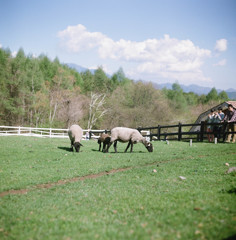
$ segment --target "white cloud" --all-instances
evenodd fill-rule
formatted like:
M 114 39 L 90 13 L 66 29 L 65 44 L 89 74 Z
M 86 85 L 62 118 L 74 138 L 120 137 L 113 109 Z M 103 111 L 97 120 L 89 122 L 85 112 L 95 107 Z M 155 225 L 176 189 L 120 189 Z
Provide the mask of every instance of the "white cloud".
M 137 75 L 141 76 L 150 75 L 161 76 L 165 78 L 173 78 L 178 80 L 193 79 L 203 81 L 208 81 L 211 79 L 205 78 L 201 70 L 201 66 L 204 64 L 204 59 L 211 56 L 211 51 L 207 49 L 203 49 L 196 46 L 194 44 L 191 40 L 181 40 L 174 38 L 172 38 L 168 35 L 164 35 L 164 37 L 160 39 L 148 39 L 138 42 L 121 39 L 116 41 L 99 32 L 90 32 L 82 25 L 80 24 L 76 26 L 69 26 L 64 30 L 59 32 L 57 36 L 61 39 L 63 47 L 64 46 L 72 52 L 79 52 L 92 49 L 97 51 L 101 59 L 109 59 L 132 63 L 137 66 L 133 69 L 128 69 L 129 73 L 133 76 Z M 217 45 L 218 49 L 224 49 L 225 43 L 222 38 Z M 227 47 L 227 40 L 226 42 L 226 49 Z
M 17 54 L 17 51 L 13 51 L 11 54 L 12 57 L 15 58 Z
M 0 42 L 0 48 L 2 48 L 2 44 Z
M 220 39 L 216 41 L 215 50 L 219 51 L 220 52 L 226 51 L 227 49 L 227 40 L 225 39 Z
M 228 60 L 224 59 L 215 64 L 212 66 L 225 66 L 227 62 L 227 61 Z
M 107 64 L 103 64 L 101 65 L 97 66 L 99 65 L 93 65 L 88 67 L 88 69 L 92 70 L 97 69 L 99 68 L 97 67 L 101 67 L 105 73 L 112 75 L 113 73 L 113 71 L 109 68 Z
M 76 26 L 68 26 L 65 30 L 58 32 L 58 36 L 63 42 L 66 47 L 73 52 L 79 52 L 85 50 L 87 50 L 100 46 L 104 38 L 107 38 L 102 33 L 96 32 L 88 32 L 84 26 L 80 24 Z

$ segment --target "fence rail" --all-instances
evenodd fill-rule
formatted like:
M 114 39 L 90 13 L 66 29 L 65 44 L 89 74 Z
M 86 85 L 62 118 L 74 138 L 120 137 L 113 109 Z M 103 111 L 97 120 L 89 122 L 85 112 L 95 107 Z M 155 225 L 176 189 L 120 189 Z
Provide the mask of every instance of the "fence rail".
M 155 127 L 145 127 L 143 128 L 139 127 L 138 129 L 146 139 L 151 141 L 154 140 L 177 140 L 179 141 L 191 139 L 199 141 L 202 141 L 207 138 L 207 134 L 210 134 L 206 130 L 207 126 L 220 127 L 220 138 L 224 141 L 228 133 L 236 134 L 236 132 L 234 131 L 229 132 L 228 129 L 229 124 L 236 124 L 236 122 L 230 123 L 224 122 L 226 123 L 210 123 L 202 122 L 198 124 L 181 124 L 181 123 L 174 125 L 159 125 Z M 0 136 L 12 136 L 16 135 L 27 136 L 57 138 L 68 138 L 68 129 L 46 128 L 39 128 L 25 127 L 17 126 L 19 127 L 9 126 L 0 126 Z M 97 139 L 100 133 L 106 132 L 110 132 L 110 130 L 90 130 L 86 129 L 88 130 L 83 130 L 83 139 L 89 138 L 90 139 Z M 194 126 L 198 126 L 200 130 L 196 131 L 189 131 L 188 127 L 192 127 Z M 89 132 L 89 136 L 85 135 Z
M 197 124 L 181 124 L 181 123 L 174 125 L 159 125 L 155 127 L 147 127 L 143 128 L 139 127 L 138 129 L 139 131 L 148 130 L 150 131 L 150 134 L 145 136 L 151 137 L 150 138 L 150 140 L 177 140 L 179 141 L 192 139 L 195 140 L 200 141 L 202 142 L 205 138 L 206 139 L 208 134 L 216 134 L 224 141 L 228 133 L 229 134 L 236 134 L 236 132 L 234 131 L 229 132 L 228 128 L 230 124 L 236 124 L 236 122 L 228 123 L 229 122 L 219 123 L 207 123 L 203 121 L 201 123 Z M 214 127 L 219 127 L 218 132 L 214 131 L 211 133 L 207 132 L 207 126 L 211 126 L 214 130 Z M 189 131 L 188 127 L 192 127 L 194 126 L 198 126 L 200 130 L 196 131 Z
M 17 126 L 19 127 L 13 126 L 0 126 L 0 136 L 32 136 L 36 137 L 53 138 L 68 138 L 68 129 L 47 128 L 39 128 L 25 127 Z M 98 135 L 95 135 L 101 132 L 105 132 L 105 130 L 91 130 L 90 138 L 94 138 L 94 139 L 98 138 Z M 83 130 L 83 139 L 86 139 L 86 132 L 88 132 L 88 130 Z

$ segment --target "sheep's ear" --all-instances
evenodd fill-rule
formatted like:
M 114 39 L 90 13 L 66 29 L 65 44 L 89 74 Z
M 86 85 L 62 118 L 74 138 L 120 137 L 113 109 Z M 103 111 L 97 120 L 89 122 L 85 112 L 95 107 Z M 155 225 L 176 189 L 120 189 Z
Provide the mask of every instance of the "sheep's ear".
M 81 144 L 80 142 L 80 146 L 84 146 Z

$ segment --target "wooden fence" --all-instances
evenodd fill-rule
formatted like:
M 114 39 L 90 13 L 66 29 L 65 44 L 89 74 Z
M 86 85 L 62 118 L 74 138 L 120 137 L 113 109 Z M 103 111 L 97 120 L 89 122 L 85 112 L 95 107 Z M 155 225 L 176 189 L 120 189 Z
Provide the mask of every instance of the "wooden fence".
M 230 123 L 225 122 L 223 123 L 207 123 L 203 121 L 204 122 L 202 122 L 198 124 L 181 124 L 181 123 L 174 125 L 159 125 L 155 127 L 152 127 L 138 128 L 139 131 L 148 130 L 150 131 L 150 134 L 145 136 L 150 137 L 151 142 L 153 140 L 177 140 L 179 141 L 192 139 L 198 141 L 202 141 L 207 138 L 207 134 L 209 134 L 210 133 L 206 131 L 208 125 L 213 127 L 211 128 L 217 127 L 215 126 L 220 127 L 220 138 L 223 142 L 224 141 L 228 133 L 236 134 L 236 132 L 229 132 L 228 129 L 228 125 L 231 124 L 236 124 L 236 122 Z M 195 126 L 199 128 L 199 130 L 195 131 L 190 131 L 190 129 Z
M 206 137 L 207 139 L 207 134 L 209 134 L 206 130 L 207 126 L 212 126 L 212 127 L 216 126 L 221 127 L 220 137 L 223 141 L 228 133 L 232 133 L 236 134 L 236 132 L 230 132 L 226 129 L 228 129 L 228 125 L 233 123 L 211 123 L 202 122 L 199 124 L 181 124 L 181 123 L 174 125 L 159 125 L 155 127 L 147 127 L 143 128 L 139 127 L 138 129 L 146 139 L 151 141 L 154 140 L 176 140 L 181 141 L 190 139 L 202 142 Z M 28 136 L 40 137 L 59 138 L 68 138 L 68 129 L 43 128 L 20 127 L 8 126 L 0 126 L 0 136 L 11 136 L 15 135 Z M 110 133 L 110 130 L 83 130 L 83 139 L 89 138 L 90 139 L 97 139 L 100 133 L 106 132 Z M 195 131 L 189 131 L 193 127 L 198 127 L 199 130 Z M 89 137 L 85 137 L 87 132 L 89 132 Z

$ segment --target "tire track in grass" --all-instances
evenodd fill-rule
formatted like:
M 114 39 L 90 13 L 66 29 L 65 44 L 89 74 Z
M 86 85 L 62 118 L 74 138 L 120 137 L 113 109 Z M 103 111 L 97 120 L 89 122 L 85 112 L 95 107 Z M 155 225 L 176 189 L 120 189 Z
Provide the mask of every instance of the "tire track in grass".
M 3 197 L 8 195 L 23 194 L 27 194 L 27 193 L 36 189 L 47 189 L 51 188 L 55 186 L 66 185 L 64 184 L 70 183 L 87 180 L 88 179 L 95 179 L 103 176 L 126 171 L 133 169 L 140 168 L 148 166 L 152 166 L 157 164 L 166 163 L 184 160 L 194 159 L 194 157 L 189 157 L 187 158 L 181 158 L 173 159 L 165 161 L 156 161 L 151 163 L 147 163 L 143 165 L 135 166 L 124 168 L 113 169 L 109 171 L 106 171 L 95 174 L 91 174 L 79 177 L 76 177 L 68 179 L 59 180 L 56 182 L 47 183 L 43 184 L 39 184 L 32 186 L 28 189 L 22 189 L 14 190 L 14 189 L 6 191 L 0 193 L 0 197 Z M 210 155 L 199 155 L 198 157 L 203 158 L 203 157 L 207 157 Z M 236 154 L 236 153 L 230 153 L 232 154 Z
M 3 197 L 7 195 L 22 194 L 27 194 L 27 193 L 36 189 L 48 189 L 53 187 L 75 182 L 82 181 L 89 179 L 95 179 L 102 176 L 109 175 L 114 173 L 126 171 L 131 169 L 134 167 L 126 167 L 128 168 L 111 169 L 113 170 L 101 172 L 96 174 L 91 174 L 84 176 L 80 177 L 76 177 L 68 179 L 60 180 L 56 182 L 47 183 L 43 184 L 39 184 L 32 186 L 28 189 L 22 189 L 14 190 L 14 189 L 6 191 L 0 193 L 0 197 Z

